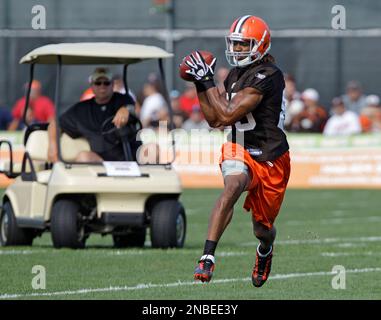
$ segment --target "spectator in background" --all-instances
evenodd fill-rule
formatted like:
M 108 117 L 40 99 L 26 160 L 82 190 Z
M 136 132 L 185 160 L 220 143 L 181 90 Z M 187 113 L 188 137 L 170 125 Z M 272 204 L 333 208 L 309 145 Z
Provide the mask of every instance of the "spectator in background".
M 180 101 L 179 99 L 180 95 L 179 91 L 173 89 L 170 93 L 170 97 L 171 105 L 173 113 L 173 120 L 175 128 L 182 128 L 182 126 L 184 122 L 187 118 L 187 114 L 183 111 L 180 108 Z
M 188 120 L 185 121 L 182 127 L 184 130 L 189 131 L 193 129 L 210 129 L 210 127 L 207 122 L 204 118 L 199 105 L 195 105 L 192 107 L 192 111 Z
M 27 115 L 26 120 L 28 124 L 36 122 L 48 122 L 54 118 L 55 110 L 54 105 L 51 99 L 46 96 L 42 95 L 42 91 L 41 84 L 38 80 L 33 80 L 32 82 L 30 95 L 29 106 L 27 110 Z M 23 129 L 23 124 L 22 122 L 26 99 L 25 96 L 16 101 L 15 105 L 13 107 L 12 112 L 13 120 L 9 126 L 9 130 Z M 24 90 L 27 90 L 28 84 L 24 85 Z
M 112 122 L 115 127 L 120 128 L 126 126 L 129 120 L 134 113 L 135 109 L 134 100 L 128 95 L 123 95 L 119 93 L 113 92 L 113 78 L 111 73 L 108 68 L 98 67 L 93 72 L 89 78 L 92 89 L 95 94 L 93 98 L 75 104 L 65 111 L 59 118 L 60 129 L 72 138 L 76 138 L 83 137 L 87 139 L 90 145 L 91 151 L 83 151 L 78 154 L 75 160 L 81 162 L 125 161 L 125 155 L 121 141 L 108 141 L 101 132 L 101 128 L 107 119 L 112 118 Z M 50 162 L 58 162 L 58 152 L 56 140 L 57 125 L 54 118 L 50 123 L 48 128 L 49 142 L 48 157 Z M 134 160 L 139 159 L 138 151 L 142 145 L 140 141 L 130 141 L 131 149 Z
M 229 69 L 225 67 L 221 67 L 217 69 L 215 73 L 215 81 L 216 85 L 218 88 L 220 93 L 226 92 L 225 91 L 225 89 L 224 82 L 229 72 Z
M 123 94 L 127 93 L 126 92 L 125 87 L 123 82 L 123 78 L 119 75 L 117 75 L 113 77 L 114 82 L 113 87 L 113 91 L 116 92 Z M 135 99 L 136 101 L 136 96 Z
M 340 136 L 356 134 L 361 133 L 361 127 L 359 117 L 356 113 L 350 110 L 347 110 L 343 101 L 340 97 L 337 97 L 332 100 L 332 106 L 331 110 L 333 114 L 328 120 L 326 124 L 324 129 L 323 134 L 329 136 Z
M 286 74 L 284 75 L 285 85 L 285 92 L 284 90 L 285 97 L 288 102 L 292 102 L 294 100 L 300 100 L 301 96 L 299 92 L 297 91 L 295 78 L 291 75 L 290 74 Z
M 366 106 L 362 110 L 360 116 L 360 120 L 363 132 L 381 132 L 381 111 L 380 100 L 379 96 L 375 95 L 368 95 L 366 98 Z
M 11 123 L 13 119 L 11 112 L 5 107 L 0 106 L 0 131 L 3 131 L 8 130 Z
M 366 104 L 366 98 L 364 94 L 363 96 L 362 89 L 362 88 L 359 82 L 353 80 L 348 82 L 346 89 L 346 94 L 342 96 L 342 99 L 345 105 L 346 110 L 349 110 L 354 112 L 359 115 Z
M 80 101 L 83 101 L 91 99 L 94 97 L 94 93 L 91 87 L 90 87 L 86 89 L 82 94 L 80 98 Z
M 122 76 L 118 75 L 116 75 L 113 79 L 114 83 L 113 87 L 113 91 L 118 93 L 125 94 L 126 94 L 126 92 Z M 135 94 L 134 94 L 130 88 L 128 90 L 129 95 L 134 99 L 135 102 L 137 99 Z
M 113 92 L 122 93 L 120 94 L 125 94 L 126 92 L 123 81 L 122 77 L 120 75 L 116 75 L 113 80 Z M 80 101 L 91 99 L 95 96 L 92 88 L 90 87 L 83 92 L 80 98 Z M 134 93 L 129 89 L 129 94 L 136 102 L 136 97 Z M 91 83 L 91 79 L 89 79 L 89 83 Z
M 161 121 L 168 120 L 168 107 L 166 102 L 164 98 L 160 92 L 156 82 L 148 81 L 150 82 L 145 83 L 143 87 L 144 100 L 141 107 L 140 114 L 140 119 L 142 123 L 143 127 L 156 126 L 160 120 Z
M 319 100 L 319 93 L 315 89 L 309 88 L 302 92 L 301 99 L 304 104 L 303 110 L 293 118 L 290 127 L 290 131 L 295 132 L 299 132 L 320 133 L 322 132 L 327 119 L 327 113 L 324 107 L 320 106 L 318 102 Z
M 197 96 L 197 92 L 194 84 L 190 82 L 185 82 L 185 88 L 184 92 L 180 97 L 180 107 L 189 117 L 192 112 L 192 109 L 194 105 L 199 105 L 199 101 Z
M 297 91 L 296 84 L 294 77 L 288 74 L 284 75 L 285 83 L 285 88 L 284 92 L 286 111 L 286 116 L 284 125 L 285 125 L 286 130 L 290 130 L 290 126 L 294 117 L 302 111 L 304 106 L 302 101 L 300 99 L 300 93 Z

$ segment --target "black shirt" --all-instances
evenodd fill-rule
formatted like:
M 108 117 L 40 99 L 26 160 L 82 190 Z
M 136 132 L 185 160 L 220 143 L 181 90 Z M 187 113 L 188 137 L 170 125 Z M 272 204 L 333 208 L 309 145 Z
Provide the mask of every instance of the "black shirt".
M 72 138 L 76 138 L 83 137 L 87 139 L 90 145 L 91 150 L 101 156 L 106 161 L 121 161 L 125 160 L 122 143 L 119 141 L 111 142 L 102 135 L 102 125 L 106 119 L 113 117 L 122 106 L 134 106 L 135 105 L 134 101 L 130 95 L 125 95 L 118 93 L 113 93 L 113 96 L 107 104 L 100 104 L 96 103 L 95 98 L 79 102 L 71 107 L 59 117 L 59 123 L 62 130 Z
M 263 94 L 263 98 L 254 110 L 238 121 L 232 127 L 232 133 L 228 136 L 228 140 L 233 142 L 240 143 L 251 155 L 256 161 L 271 161 L 276 159 L 289 149 L 285 133 L 283 131 L 283 123 L 285 115 L 285 109 L 283 101 L 283 91 L 285 87 L 284 77 L 282 71 L 274 64 L 267 62 L 265 63 L 255 64 L 242 68 L 236 67 L 231 70 L 224 83 L 229 100 L 233 98 L 234 94 L 242 90 L 247 87 L 251 87 L 257 89 Z

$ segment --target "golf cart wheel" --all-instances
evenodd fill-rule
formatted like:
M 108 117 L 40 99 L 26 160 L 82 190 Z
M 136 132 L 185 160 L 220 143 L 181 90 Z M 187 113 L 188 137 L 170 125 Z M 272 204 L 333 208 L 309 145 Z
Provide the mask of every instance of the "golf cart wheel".
M 55 202 L 52 209 L 51 218 L 51 225 L 50 227 L 53 244 L 55 248 L 60 248 L 65 247 L 75 249 L 84 248 L 86 239 L 80 211 L 79 210 L 79 204 L 75 201 L 67 199 L 60 199 Z
M 5 202 L 2 208 L 0 216 L 0 245 L 3 246 L 29 245 L 32 245 L 34 234 L 32 229 L 19 228 L 17 225 L 12 206 L 10 202 Z
M 155 248 L 171 248 L 175 247 L 179 248 L 183 247 L 186 233 L 186 220 L 185 211 L 181 203 L 176 200 L 163 200 L 158 202 L 153 206 L 151 214 L 151 229 L 150 231 L 152 247 Z
M 113 237 L 114 247 L 118 248 L 135 247 L 144 247 L 145 240 L 146 236 L 146 228 L 144 227 L 142 228 L 136 228 L 132 229 L 129 233 L 125 234 L 113 234 Z

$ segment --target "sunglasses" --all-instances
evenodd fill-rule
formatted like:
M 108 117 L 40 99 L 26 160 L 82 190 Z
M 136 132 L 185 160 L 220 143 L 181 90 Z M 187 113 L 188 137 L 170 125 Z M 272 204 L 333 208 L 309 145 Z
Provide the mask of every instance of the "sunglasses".
M 96 81 L 93 83 L 95 86 L 99 86 L 103 85 L 107 86 L 111 85 L 111 81 Z

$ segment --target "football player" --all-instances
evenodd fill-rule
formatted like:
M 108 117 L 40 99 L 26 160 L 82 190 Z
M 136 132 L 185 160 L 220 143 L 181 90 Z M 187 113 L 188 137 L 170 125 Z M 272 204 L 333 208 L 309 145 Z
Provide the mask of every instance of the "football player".
M 220 93 L 213 81 L 215 58 L 210 64 L 206 63 L 201 54 L 197 51 L 187 56 L 185 60 L 189 67 L 187 73 L 191 75 L 196 86 L 202 110 L 211 127 L 231 126 L 232 130 L 228 137 L 228 141 L 222 146 L 222 155 L 220 165 L 224 181 L 224 188 L 211 213 L 203 255 L 200 259 L 194 273 L 194 279 L 209 283 L 215 266 L 215 251 L 218 241 L 232 218 L 234 206 L 242 193 L 247 191 L 244 207 L 247 211 L 251 211 L 254 234 L 259 241 L 256 251 L 256 258 L 252 273 L 252 282 L 255 287 L 261 287 L 268 279 L 271 268 L 274 241 L 276 234 L 274 222 L 279 212 L 284 196 L 290 173 L 290 165 L 289 148 L 283 128 L 285 113 L 283 91 L 285 86 L 283 73 L 276 65 L 273 57 L 268 53 L 271 46 L 271 37 L 269 27 L 261 18 L 247 14 L 235 20 L 226 39 L 226 58 L 232 67 L 224 83 L 226 92 Z

